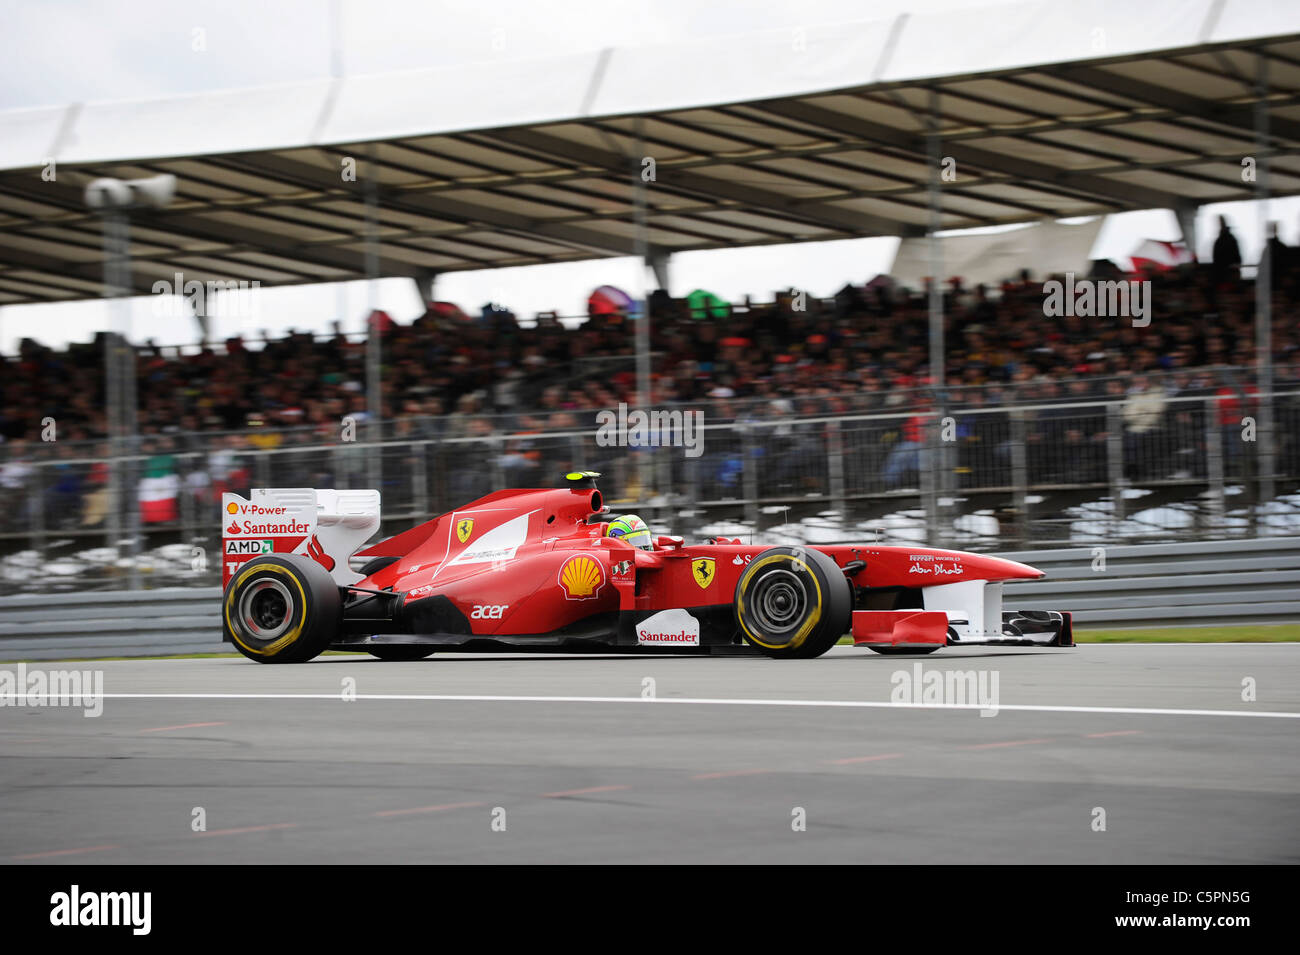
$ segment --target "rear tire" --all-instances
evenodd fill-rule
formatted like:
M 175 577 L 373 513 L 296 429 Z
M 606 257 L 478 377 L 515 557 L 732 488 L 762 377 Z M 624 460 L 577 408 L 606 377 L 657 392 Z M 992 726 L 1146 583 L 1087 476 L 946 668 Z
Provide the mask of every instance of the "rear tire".
M 849 630 L 853 601 L 852 586 L 834 560 L 822 552 L 805 548 L 783 546 L 764 550 L 753 558 L 738 580 L 735 595 L 735 615 L 744 639 L 762 652 L 774 658 L 811 658 L 825 653 Z
M 423 659 L 433 655 L 434 649 L 421 645 L 395 645 L 373 646 L 366 651 L 380 660 L 392 662 L 413 661 Z
M 230 580 L 223 597 L 223 622 L 225 634 L 243 655 L 259 663 L 301 663 L 318 656 L 337 635 L 341 618 L 341 599 L 337 585 L 325 569 L 305 555 L 282 554 L 256 558 L 241 565 Z

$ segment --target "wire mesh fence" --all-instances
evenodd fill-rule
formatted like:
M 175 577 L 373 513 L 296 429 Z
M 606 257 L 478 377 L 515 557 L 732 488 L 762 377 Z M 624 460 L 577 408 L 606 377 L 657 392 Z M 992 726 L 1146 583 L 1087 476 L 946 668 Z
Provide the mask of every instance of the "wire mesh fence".
M 0 512 L 0 588 L 6 592 L 209 583 L 217 580 L 218 508 L 222 492 L 258 486 L 357 488 L 379 486 L 386 534 L 504 487 L 550 486 L 573 468 L 600 470 L 607 500 L 617 509 L 634 509 L 667 531 L 697 536 L 749 534 L 757 541 L 895 540 L 974 548 L 1019 548 L 1076 543 L 1214 539 L 1300 532 L 1300 389 L 1276 392 L 1272 434 L 1259 430 L 1257 395 L 1244 388 L 1199 394 L 1135 391 L 1106 400 L 1001 402 L 982 391 L 908 400 L 901 410 L 826 414 L 823 405 L 773 401 L 677 410 L 702 414 L 695 440 L 681 415 L 644 431 L 628 427 L 602 434 L 594 412 L 567 411 L 560 430 L 489 416 L 408 418 L 353 430 L 290 429 L 140 437 L 120 457 L 109 456 L 106 442 L 31 442 L 0 445 L 0 481 L 8 503 Z

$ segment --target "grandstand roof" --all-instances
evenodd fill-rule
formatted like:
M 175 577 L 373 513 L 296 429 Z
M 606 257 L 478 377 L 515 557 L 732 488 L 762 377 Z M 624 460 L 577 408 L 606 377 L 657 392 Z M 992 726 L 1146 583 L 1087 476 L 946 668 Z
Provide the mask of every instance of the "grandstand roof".
M 657 46 L 612 48 L 579 55 L 337 79 L 144 101 L 87 103 L 0 112 L 0 304 L 95 297 L 103 293 L 99 217 L 85 208 L 81 188 L 92 178 L 176 174 L 180 188 L 170 208 L 132 213 L 133 286 L 145 293 L 158 278 L 259 280 L 264 286 L 360 278 L 365 276 L 365 183 L 371 170 L 377 184 L 380 274 L 405 276 L 633 254 L 634 183 L 645 156 L 655 159 L 655 181 L 647 188 L 649 242 L 655 251 L 671 252 L 866 236 L 923 234 L 928 220 L 927 109 L 937 92 L 943 156 L 955 160 L 956 181 L 943 183 L 943 229 L 1253 198 L 1255 186 L 1242 180 L 1242 158 L 1257 155 L 1252 113 L 1258 57 L 1268 64 L 1272 194 L 1300 193 L 1300 5 L 1232 0 L 1101 0 L 1095 3 L 1037 2 Z M 356 182 L 340 174 L 349 157 L 357 162 Z M 56 159 L 55 181 L 40 175 Z

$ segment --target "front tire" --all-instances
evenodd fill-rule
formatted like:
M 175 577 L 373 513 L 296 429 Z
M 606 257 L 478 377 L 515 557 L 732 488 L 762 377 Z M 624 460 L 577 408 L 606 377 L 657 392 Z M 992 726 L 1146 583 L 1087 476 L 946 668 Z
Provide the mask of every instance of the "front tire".
M 849 630 L 853 601 L 852 586 L 834 560 L 820 551 L 796 547 L 774 547 L 760 552 L 748 565 L 738 581 L 735 594 L 735 616 L 745 640 L 765 654 L 775 658 L 809 658 L 819 656 L 829 650 Z
M 243 655 L 259 663 L 297 663 L 309 660 L 320 654 L 337 634 L 341 617 L 341 599 L 338 588 L 330 574 L 316 562 L 302 555 L 283 554 L 256 558 L 241 565 L 229 582 L 223 597 L 223 618 L 225 633 Z

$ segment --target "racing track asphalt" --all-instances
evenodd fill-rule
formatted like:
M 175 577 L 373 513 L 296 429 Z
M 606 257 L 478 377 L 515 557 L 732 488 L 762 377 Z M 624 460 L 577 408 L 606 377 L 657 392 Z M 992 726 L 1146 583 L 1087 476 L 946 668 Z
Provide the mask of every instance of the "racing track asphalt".
M 887 657 L 845 647 L 810 662 L 757 658 L 490 656 L 440 655 L 412 664 L 333 655 L 303 666 L 263 667 L 238 658 L 29 665 L 102 669 L 107 697 L 97 719 L 70 707 L 0 708 L 0 857 L 8 862 L 129 863 L 775 862 L 1138 863 L 1300 861 L 1300 719 L 1300 644 L 1192 645 L 1089 645 L 1068 651 L 948 650 L 926 657 Z M 989 718 L 974 709 L 774 704 L 757 701 L 890 701 L 893 673 L 935 670 L 997 673 L 1001 710 Z M 486 697 L 474 700 L 372 698 L 393 695 Z M 1256 702 L 1241 700 L 1245 678 L 1257 681 Z M 657 702 L 642 701 L 644 679 L 653 678 Z M 248 700 L 194 695 L 249 693 L 272 695 Z M 206 832 L 191 830 L 196 807 L 206 814 Z M 347 680 L 355 680 L 356 701 L 341 699 Z M 1097 808 L 1105 811 L 1105 831 L 1093 831 Z M 807 831 L 793 828 L 802 809 Z

